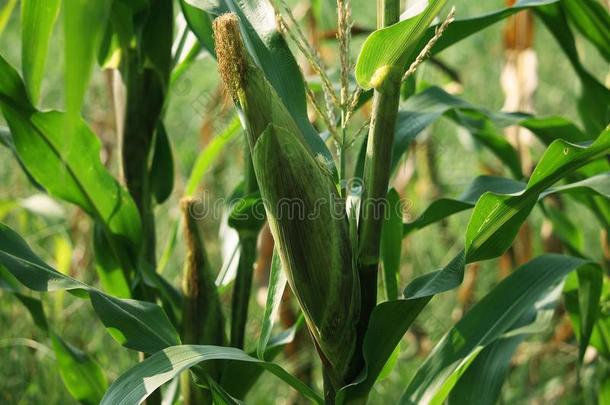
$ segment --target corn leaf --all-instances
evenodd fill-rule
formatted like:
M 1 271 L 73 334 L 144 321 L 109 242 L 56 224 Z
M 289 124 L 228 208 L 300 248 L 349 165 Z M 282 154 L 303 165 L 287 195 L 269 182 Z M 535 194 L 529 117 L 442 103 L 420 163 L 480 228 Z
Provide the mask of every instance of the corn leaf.
M 403 229 L 404 235 L 449 217 L 454 214 L 473 208 L 480 197 L 487 192 L 506 194 L 513 194 L 523 192 L 526 187 L 525 183 L 502 177 L 488 176 L 478 176 L 469 186 L 462 195 L 456 198 L 443 198 L 432 202 L 413 222 L 405 223 Z M 565 193 L 580 197 L 586 195 L 601 196 L 610 200 L 610 171 L 583 180 L 551 188 L 540 194 L 539 199 L 559 193 Z
M 40 89 L 47 57 L 48 49 L 52 31 L 55 25 L 61 3 L 60 0 L 22 0 L 21 5 L 22 45 L 22 65 L 24 80 L 29 95 L 34 104 L 36 104 L 40 94 Z
M 410 63 L 414 61 L 420 51 L 419 42 L 426 30 L 445 4 L 446 0 L 423 0 L 412 7 L 418 11 L 425 6 L 418 14 L 390 26 L 375 31 L 365 41 L 359 54 L 355 70 L 356 80 L 362 89 L 380 88 L 390 73 L 400 77 L 408 67 Z
M 443 116 L 447 117 L 470 132 L 473 138 L 489 149 L 508 167 L 515 178 L 519 179 L 523 177 L 520 160 L 514 148 L 509 144 L 504 135 L 500 130 L 508 126 L 519 125 L 530 130 L 545 143 L 549 143 L 556 139 L 563 139 L 570 142 L 582 142 L 590 139 L 572 123 L 560 117 L 552 117 L 536 118 L 526 114 L 516 113 L 493 112 L 450 94 L 437 87 L 431 87 L 407 99 L 402 105 L 398 113 L 392 161 L 392 170 L 396 169 L 401 158 L 415 138 L 428 126 Z
M 548 29 L 555 38 L 567 57 L 579 78 L 582 87 L 581 94 L 578 104 L 578 110 L 586 130 L 590 133 L 597 133 L 607 125 L 610 120 L 610 90 L 596 79 L 581 63 L 574 37 L 568 25 L 564 10 L 557 4 L 553 4 L 541 8 L 537 10 L 537 14 L 542 20 Z
M 596 46 L 601 55 L 605 58 L 607 62 L 610 62 L 610 15 L 605 7 L 600 3 L 594 0 L 564 0 L 561 4 L 569 19 L 580 32 L 591 42 Z
M 337 394 L 339 402 L 367 396 L 387 360 L 408 328 L 434 295 L 456 288 L 463 280 L 465 264 L 485 258 L 491 258 L 502 254 L 510 245 L 517 231 L 543 192 L 553 184 L 589 162 L 607 153 L 610 148 L 610 129 L 603 132 L 594 143 L 587 148 L 571 144 L 561 140 L 553 142 L 541 159 L 524 192 L 512 195 L 485 193 L 477 203 L 467 230 L 465 250 L 461 251 L 450 263 L 441 270 L 416 278 L 404 290 L 404 299 L 381 303 L 373 311 L 364 341 L 363 353 L 366 366 L 365 373 L 355 382 L 341 389 Z
M 77 400 L 84 404 L 98 404 L 107 388 L 107 381 L 100 367 L 91 356 L 71 346 L 49 328 L 42 301 L 38 299 L 24 295 L 18 280 L 0 266 L 0 288 L 11 292 L 24 306 L 28 311 L 33 319 L 36 326 L 49 336 L 62 380 L 71 395 Z
M 89 298 L 97 315 L 113 338 L 126 347 L 132 349 L 149 353 L 155 352 L 165 347 L 180 343 L 178 335 L 163 311 L 158 305 L 152 303 L 113 297 L 57 271 L 45 263 L 37 256 L 32 251 L 27 244 L 17 233 L 7 226 L 0 223 L 0 265 L 4 266 L 20 283 L 31 290 L 45 292 L 64 290 L 71 291 L 74 295 L 84 298 Z
M 0 106 L 9 124 L 15 149 L 21 161 L 36 181 L 45 187 L 50 194 L 77 205 L 94 218 L 100 221 L 111 234 L 120 235 L 135 245 L 139 242 L 141 235 L 139 215 L 135 204 L 128 193 L 106 170 L 100 160 L 100 141 L 82 119 L 78 118 L 75 127 L 68 131 L 70 121 L 66 113 L 54 112 L 39 112 L 31 105 L 25 91 L 24 86 L 15 70 L 0 56 Z
M 542 6 L 559 2 L 561 0 L 517 0 L 513 6 L 494 11 L 478 16 L 463 18 L 458 18 L 448 26 L 445 32 L 432 49 L 431 53 L 436 54 L 458 42 L 520 11 L 531 8 L 535 9 Z M 429 28 L 421 40 L 419 48 L 423 47 L 434 35 L 436 26 Z
M 240 125 L 239 120 L 237 117 L 233 119 L 223 131 L 211 140 L 199 154 L 189 176 L 185 189 L 185 196 L 192 196 L 196 191 L 204 176 L 208 171 L 211 165 L 224 149 L 229 142 L 234 139 L 240 132 Z
M 313 402 L 319 404 L 323 404 L 322 397 L 298 379 L 289 374 L 277 364 L 263 361 L 250 356 L 241 350 L 235 348 L 203 345 L 183 345 L 166 348 L 133 367 L 117 379 L 110 387 L 101 401 L 100 405 L 129 405 L 142 402 L 146 398 L 156 389 L 184 371 L 202 362 L 213 360 L 230 360 L 236 362 L 252 363 L 272 373 Z
M 61 339 L 56 333 L 50 332 L 50 338 L 55 354 L 60 374 L 63 381 L 66 387 L 72 396 L 81 403 L 87 405 L 93 405 L 98 404 L 107 388 L 108 384 L 100 366 L 95 361 L 92 357 L 74 347 Z
M 579 358 L 582 363 L 584 359 L 585 352 L 589 344 L 593 330 L 599 315 L 599 304 L 602 292 L 603 278 L 603 273 L 599 267 L 589 266 L 578 270 L 577 274 L 578 282 L 578 292 L 579 314 L 580 318 L 579 327 Z
M 129 282 L 122 268 L 121 264 L 116 257 L 111 244 L 108 239 L 103 230 L 103 226 L 96 222 L 94 226 L 92 242 L 95 258 L 95 268 L 99 278 L 102 287 L 104 291 L 114 296 L 121 298 L 131 298 L 131 291 L 129 287 Z
M 580 259 L 558 255 L 543 255 L 522 266 L 505 279 L 466 314 L 443 338 L 420 367 L 411 381 L 401 399 L 401 403 L 406 404 L 430 402 L 447 377 L 478 347 L 489 345 L 509 330 L 536 302 L 544 293 L 557 284 L 572 271 L 585 266 L 597 266 L 593 263 Z
M 282 270 L 279 256 L 274 249 L 269 280 L 267 296 L 261 331 L 257 347 L 257 357 L 262 360 L 265 360 L 264 356 L 266 351 L 278 311 L 287 281 L 285 274 Z
M 457 404 L 468 404 L 474 402 L 482 404 L 493 404 L 497 403 L 501 388 L 510 369 L 513 354 L 521 342 L 530 335 L 546 331 L 552 322 L 561 293 L 561 288 L 553 288 L 549 293 L 545 294 L 513 325 L 499 338 L 490 344 L 475 349 L 466 358 L 467 364 L 455 370 L 438 391 L 435 396 L 435 402 L 442 400 L 449 394 L 448 403 L 452 405 Z M 456 373 L 459 373 L 458 379 L 453 378 Z M 569 277 L 575 273 L 570 273 Z M 470 357 L 475 357 L 470 361 Z
M 606 154 L 610 148 L 610 128 L 607 128 L 598 138 L 595 142 L 588 147 L 584 147 L 559 140 L 552 143 L 542 157 L 534 170 L 525 190 L 521 194 L 511 196 L 489 193 L 484 194 L 477 202 L 466 232 L 466 257 L 468 262 L 496 257 L 502 254 L 510 245 L 519 228 L 535 204 L 542 192 L 556 182 L 589 162 Z
M 65 0 L 64 5 L 64 22 L 65 60 L 65 83 L 66 105 L 67 111 L 73 116 L 79 114 L 82 105 L 93 67 L 103 35 L 112 2 L 104 0 Z
M 180 7 L 187 23 L 190 29 L 195 35 L 202 46 L 213 56 L 215 56 L 215 52 L 212 25 L 212 20 L 208 14 L 202 10 L 189 4 L 184 0 L 180 0 Z
M 458 42 L 522 10 L 530 8 L 539 16 L 555 38 L 571 63 L 582 84 L 582 91 L 579 106 L 581 117 L 588 133 L 599 133 L 610 120 L 610 91 L 584 68 L 579 58 L 574 39 L 568 24 L 564 9 L 564 4 L 558 0 L 519 0 L 513 6 L 494 11 L 483 15 L 461 19 L 456 19 L 447 29 L 444 34 L 435 45 L 431 53 L 436 54 Z M 418 47 L 423 47 L 434 35 L 436 27 L 430 27 L 423 37 Z

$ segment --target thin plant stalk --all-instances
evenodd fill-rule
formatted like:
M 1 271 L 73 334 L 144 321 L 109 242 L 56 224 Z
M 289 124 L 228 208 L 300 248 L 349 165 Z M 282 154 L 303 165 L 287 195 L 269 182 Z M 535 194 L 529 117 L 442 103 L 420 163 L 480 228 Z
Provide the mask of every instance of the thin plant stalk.
M 389 182 L 393 140 L 400 96 L 401 76 L 389 74 L 383 86 L 374 91 L 372 115 L 367 144 L 364 172 L 364 188 L 361 201 L 359 235 L 358 268 L 360 277 L 361 299 L 361 312 L 358 328 L 358 334 L 361 343 L 368 323 L 371 313 L 377 302 L 377 279 L 381 230 L 385 208 L 384 204 Z M 398 22 L 400 14 L 400 2 L 396 0 L 377 0 L 378 28 L 383 28 Z

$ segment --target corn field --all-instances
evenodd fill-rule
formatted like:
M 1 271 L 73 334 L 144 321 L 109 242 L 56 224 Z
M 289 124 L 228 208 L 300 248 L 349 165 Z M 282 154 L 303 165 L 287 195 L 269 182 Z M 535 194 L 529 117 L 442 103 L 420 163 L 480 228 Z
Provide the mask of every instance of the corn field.
M 470 404 L 547 403 L 610 404 L 610 3 L 606 0 L 169 0 L 2 0 L 0 7 L 0 279 L 0 402 L 5 404 L 72 403 L 114 405 L 285 404 Z

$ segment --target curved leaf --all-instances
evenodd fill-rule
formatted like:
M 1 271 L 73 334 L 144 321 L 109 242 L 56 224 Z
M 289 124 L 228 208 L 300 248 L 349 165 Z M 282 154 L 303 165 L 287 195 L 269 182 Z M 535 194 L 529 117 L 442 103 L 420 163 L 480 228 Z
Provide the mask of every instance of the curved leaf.
M 559 2 L 561 0 L 517 0 L 513 6 L 490 12 L 479 16 L 463 18 L 458 18 L 449 25 L 443 35 L 438 41 L 432 50 L 432 54 L 436 54 L 458 42 L 516 13 L 525 9 L 538 7 Z M 434 36 L 436 27 L 434 26 L 429 28 L 419 44 L 421 48 Z
M 536 302 L 544 293 L 557 284 L 570 272 L 584 266 L 596 266 L 590 262 L 580 259 L 558 255 L 543 255 L 529 262 L 518 269 L 505 279 L 466 314 L 445 336 L 418 370 L 401 398 L 401 403 L 407 404 L 416 403 L 429 403 L 443 383 L 461 363 L 465 359 L 479 347 L 491 344 L 511 328 Z
M 565 0 L 561 3 L 570 21 L 581 31 L 584 36 L 596 46 L 602 56 L 610 63 L 610 15 L 605 7 L 600 3 L 594 0 Z
M 72 396 L 81 403 L 87 405 L 93 405 L 98 404 L 107 388 L 107 382 L 102 370 L 92 357 L 74 347 L 63 340 L 56 334 L 51 332 L 50 337 L 55 354 L 60 374 L 65 385 Z
M 564 52 L 581 82 L 581 95 L 578 101 L 578 108 L 584 127 L 591 133 L 598 133 L 607 125 L 610 120 L 610 90 L 596 79 L 583 65 L 579 56 L 575 40 L 567 21 L 562 2 L 561 4 L 552 4 L 536 9 L 536 13 L 556 40 L 558 44 Z
M 151 353 L 180 342 L 178 334 L 161 308 L 153 303 L 113 297 L 57 271 L 42 261 L 39 257 L 34 254 L 27 244 L 17 233 L 7 226 L 0 222 L 0 265 L 4 266 L 17 280 L 29 289 L 42 292 L 62 290 L 67 290 L 80 297 L 89 297 L 96 313 L 109 332 L 119 343 L 131 349 Z
M 82 119 L 78 118 L 73 128 L 69 125 L 74 122 L 65 113 L 55 112 L 38 112 L 30 104 L 19 76 L 15 71 L 4 59 L 0 57 L 0 106 L 9 124 L 16 152 L 30 174 L 53 195 L 78 205 L 90 215 L 99 220 L 111 233 L 123 236 L 134 244 L 140 243 L 140 218 L 136 207 L 128 192 L 107 172 L 100 160 L 100 141 Z
M 66 107 L 71 116 L 76 116 L 80 111 L 91 74 L 92 69 L 103 34 L 106 27 L 106 21 L 109 15 L 112 2 L 105 0 L 65 0 L 63 9 L 64 17 L 65 63 L 65 79 Z
M 292 387 L 315 403 L 322 404 L 323 400 L 319 395 L 298 379 L 292 376 L 276 364 L 262 361 L 250 356 L 241 350 L 235 348 L 203 345 L 184 345 L 169 347 L 155 354 L 133 367 L 121 376 L 112 384 L 102 400 L 100 405 L 130 405 L 140 403 L 159 387 L 184 371 L 202 362 L 213 360 L 227 360 L 252 363 L 274 374 Z
M 523 191 L 526 185 L 521 182 L 503 177 L 489 176 L 480 176 L 476 178 L 460 196 L 454 199 L 450 198 L 442 198 L 431 203 L 414 221 L 404 224 L 403 231 L 403 235 L 422 228 L 446 218 L 454 214 L 471 208 L 475 205 L 477 200 L 486 192 L 491 192 L 507 194 L 511 194 Z
M 266 302 L 261 331 L 257 347 L 257 357 L 262 360 L 265 360 L 264 356 L 271 336 L 272 330 L 280 305 L 287 281 L 286 275 L 282 270 L 279 254 L 274 249 L 272 261 Z
M 387 360 L 408 328 L 434 295 L 453 289 L 460 285 L 463 279 L 465 264 L 499 255 L 511 244 L 516 232 L 535 204 L 541 194 L 554 183 L 573 172 L 590 161 L 603 155 L 610 147 L 610 128 L 588 147 L 577 146 L 560 140 L 553 142 L 537 166 L 524 192 L 513 195 L 485 194 L 479 199 L 468 227 L 466 250 L 462 251 L 443 269 L 420 276 L 411 282 L 404 291 L 405 299 L 385 302 L 378 305 L 373 311 L 364 340 L 363 354 L 366 366 L 365 371 L 355 382 L 343 388 L 337 393 L 338 403 L 345 401 L 366 397 Z M 505 201 L 509 201 L 510 205 L 495 204 L 496 200 Z
M 210 16 L 205 12 L 189 4 L 184 0 L 180 0 L 180 7 L 187 23 L 191 31 L 194 33 L 198 40 L 212 56 L 215 56 L 215 46 L 213 36 L 212 22 Z
M 219 155 L 227 144 L 237 136 L 240 132 L 240 123 L 238 118 L 236 116 L 223 131 L 211 140 L 199 154 L 192 169 L 185 188 L 185 196 L 192 196 L 196 191 L 203 177 L 212 163 Z
M 431 87 L 411 97 L 401 105 L 397 119 L 392 161 L 392 170 L 395 170 L 402 156 L 416 137 L 428 126 L 444 115 L 470 132 L 474 138 L 488 148 L 510 169 L 513 176 L 519 179 L 523 177 L 519 156 L 499 130 L 508 126 L 519 125 L 530 130 L 545 143 L 549 144 L 556 139 L 563 139 L 570 142 L 582 142 L 590 139 L 569 121 L 559 117 L 550 117 L 536 118 L 526 114 L 516 113 L 493 112 L 450 94 L 438 87 Z
M 362 89 L 380 88 L 388 75 L 396 75 L 400 78 L 410 63 L 414 61 L 423 46 L 419 47 L 419 41 L 431 23 L 448 0 L 421 0 L 410 9 L 412 13 L 420 11 L 416 15 L 385 28 L 379 29 L 372 33 L 365 41 L 359 54 L 355 70 L 356 80 Z
M 487 192 L 499 194 L 514 194 L 523 192 L 526 187 L 525 183 L 502 177 L 490 176 L 479 176 L 473 181 L 462 195 L 456 198 L 442 198 L 431 203 L 414 221 L 403 224 L 403 236 L 407 234 L 449 217 L 454 214 L 473 208 L 480 197 Z M 610 172 L 605 172 L 583 180 L 551 188 L 540 194 L 539 199 L 559 193 L 567 193 L 579 197 L 586 195 L 598 195 L 610 199 Z
M 544 154 L 534 170 L 525 190 L 521 193 L 514 195 L 506 195 L 486 193 L 478 200 L 467 229 L 465 245 L 467 262 L 491 258 L 501 255 L 511 244 L 521 225 L 532 209 L 542 192 L 563 177 L 570 174 L 590 161 L 602 156 L 610 150 L 610 128 L 607 128 L 598 138 L 595 142 L 588 147 L 584 147 L 559 140 L 552 143 Z

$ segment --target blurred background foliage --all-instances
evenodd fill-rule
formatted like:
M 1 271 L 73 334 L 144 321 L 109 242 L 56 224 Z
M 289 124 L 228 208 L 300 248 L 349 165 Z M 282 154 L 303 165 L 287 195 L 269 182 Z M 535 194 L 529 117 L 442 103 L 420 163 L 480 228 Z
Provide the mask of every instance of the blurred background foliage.
M 87 283 L 97 284 L 91 256 L 90 223 L 77 208 L 48 199 L 32 199 L 38 193 L 25 176 L 8 149 L 0 148 L 0 219 L 18 231 L 45 261 Z M 158 251 L 162 252 L 173 223 L 179 215 L 177 196 L 181 195 L 196 158 L 204 146 L 227 125 L 232 116 L 231 103 L 220 86 L 215 61 L 205 52 L 172 86 L 165 124 L 173 146 L 176 176 L 173 196 L 156 210 Z M 0 404 L 76 403 L 67 392 L 55 367 L 55 360 L 44 336 L 34 325 L 27 312 L 11 294 L 0 292 Z M 501 175 L 505 170 L 488 151 L 477 148 L 451 120 L 442 119 L 427 130 L 427 137 L 422 137 L 400 170 L 409 171 L 412 164 L 416 169 L 404 193 L 410 214 L 414 219 L 442 190 L 445 195 L 459 195 L 479 171 L 492 170 Z M 587 397 L 589 387 L 577 387 L 577 347 L 572 338 L 557 339 L 567 320 L 558 313 L 554 329 L 530 339 L 520 347 L 512 363 L 512 371 L 503 391 L 503 403 L 579 403 L 582 389 Z M 370 403 L 395 403 L 426 353 L 459 316 L 465 304 L 464 289 L 471 288 L 473 296 L 465 301 L 474 301 L 499 281 L 501 259 L 483 262 L 476 271 L 476 283 L 442 295 L 433 300 L 404 339 L 395 371 L 376 387 Z M 458 73 L 461 81 L 458 91 L 464 99 L 493 111 L 501 110 L 504 102 L 500 81 L 504 60 L 503 21 L 441 53 L 437 58 Z M 40 296 L 46 302 L 51 322 L 66 339 L 95 357 L 111 381 L 137 361 L 136 354 L 122 349 L 104 330 L 87 303 L 62 292 Z M 560 115 L 579 123 L 575 100 L 579 92 L 579 83 L 570 65 L 549 33 L 536 20 L 534 49 L 538 57 L 538 87 L 534 97 L 535 114 L 540 115 Z M 424 229 L 404 242 L 401 280 L 407 280 L 449 261 L 461 247 L 461 238 L 468 220 L 468 214 L 462 214 Z M 117 152 L 110 72 L 97 69 L 87 94 L 83 115 L 104 143 L 103 160 L 115 174 Z M 204 177 L 198 193 L 211 201 L 229 196 L 241 179 L 243 156 L 242 137 L 232 140 Z M 63 38 L 60 18 L 53 34 L 41 97 L 42 108 L 57 108 L 63 106 Z M 11 64 L 20 68 L 20 20 L 17 6 L 0 37 L 0 51 Z M 287 387 L 275 383 L 272 376 L 264 375 L 249 396 L 249 404 L 269 404 L 269 398 L 277 398 L 276 403 L 285 403 L 292 396 Z M 592 257 L 601 257 L 599 234 L 590 213 L 567 201 L 573 220 L 584 230 L 586 246 Z M 589 43 L 578 39 L 578 48 L 582 61 L 601 82 L 607 82 L 609 66 Z M 504 6 L 504 0 L 471 1 L 454 0 L 458 18 L 481 14 Z M 203 220 L 208 249 L 216 269 L 222 265 L 218 234 L 220 217 Z M 375 26 L 375 3 L 369 0 L 353 0 L 354 21 L 358 27 L 371 28 Z M 418 71 L 419 82 L 447 86 L 448 78 L 427 62 Z M 163 273 L 178 286 L 184 253 L 179 243 Z M 540 234 L 543 220 L 538 211 L 530 219 L 534 254 L 542 253 Z M 321 53 L 329 66 L 336 66 L 336 43 L 332 37 L 319 42 Z M 308 1 L 291 1 L 297 16 L 307 13 Z M 250 306 L 252 312 L 261 313 L 265 295 L 261 291 L 256 303 Z M 355 57 L 365 37 L 355 35 L 352 48 Z M 259 323 L 251 322 L 249 337 L 258 337 Z M 331 30 L 336 19 L 330 14 L 327 20 L 319 23 Z M 293 369 L 306 358 L 296 356 L 286 367 Z M 255 288 L 265 288 L 265 280 L 257 280 Z M 357 116 L 353 129 L 362 124 L 364 118 Z M 534 145 L 534 151 L 542 153 L 542 145 Z M 358 146 L 349 151 L 355 157 Z M 299 60 L 306 72 L 306 61 Z M 433 174 L 427 162 L 433 162 Z

